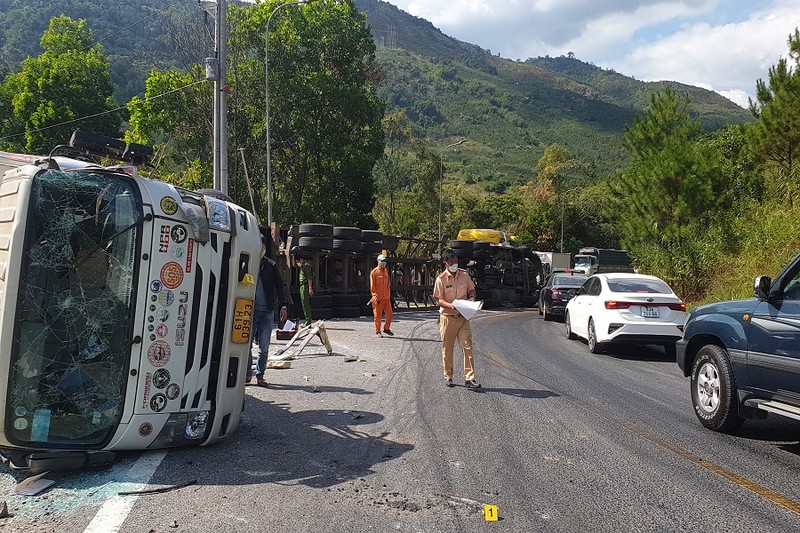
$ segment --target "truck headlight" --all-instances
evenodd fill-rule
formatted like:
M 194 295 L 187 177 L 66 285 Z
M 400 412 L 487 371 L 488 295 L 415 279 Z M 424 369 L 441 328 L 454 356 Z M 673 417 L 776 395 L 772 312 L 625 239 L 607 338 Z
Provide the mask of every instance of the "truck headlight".
M 208 211 L 209 227 L 218 230 L 230 231 L 230 216 L 228 206 L 224 203 L 213 201 L 208 201 Z
M 209 415 L 209 411 L 202 411 L 194 413 L 190 413 L 185 426 L 185 435 L 187 439 L 198 439 L 205 436 L 206 429 Z

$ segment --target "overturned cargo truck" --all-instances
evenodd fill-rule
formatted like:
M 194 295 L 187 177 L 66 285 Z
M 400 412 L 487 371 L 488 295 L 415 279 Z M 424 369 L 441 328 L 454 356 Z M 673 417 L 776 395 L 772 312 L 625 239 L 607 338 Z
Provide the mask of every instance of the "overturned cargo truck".
M 0 165 L 5 170 L 0 187 L 0 401 L 0 448 L 14 466 L 38 471 L 77 468 L 111 462 L 115 451 L 211 444 L 229 435 L 237 426 L 243 406 L 254 292 L 261 250 L 260 231 L 252 214 L 217 194 L 193 192 L 140 176 L 132 166 L 105 167 L 69 157 L 0 154 Z M 96 139 L 77 138 L 76 144 L 86 152 Z M 119 155 L 133 152 L 122 142 Z M 108 157 L 113 144 L 102 151 Z

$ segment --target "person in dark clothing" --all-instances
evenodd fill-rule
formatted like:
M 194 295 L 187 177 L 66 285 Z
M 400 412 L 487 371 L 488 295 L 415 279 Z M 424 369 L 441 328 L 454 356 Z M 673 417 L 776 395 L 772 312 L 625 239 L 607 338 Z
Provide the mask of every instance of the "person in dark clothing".
M 257 386 L 267 387 L 268 383 L 264 377 L 272 332 L 275 327 L 275 301 L 279 301 L 279 316 L 281 322 L 285 321 L 288 315 L 287 304 L 291 303 L 291 297 L 285 284 L 278 270 L 276 262 L 271 258 L 271 238 L 262 234 L 262 257 L 260 265 L 255 299 L 252 334 L 259 348 L 259 353 L 256 370 Z M 248 362 L 246 383 L 252 382 L 253 373 L 252 364 Z

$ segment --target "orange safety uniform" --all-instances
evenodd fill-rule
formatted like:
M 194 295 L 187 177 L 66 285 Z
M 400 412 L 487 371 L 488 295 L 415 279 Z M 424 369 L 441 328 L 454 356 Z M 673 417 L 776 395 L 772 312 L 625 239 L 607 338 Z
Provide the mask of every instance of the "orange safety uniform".
M 373 269 L 370 274 L 370 289 L 372 296 L 372 303 L 376 334 L 381 332 L 381 320 L 384 312 L 386 317 L 383 329 L 390 330 L 392 319 L 391 291 L 390 287 L 391 271 L 387 268 L 378 266 Z
M 439 329 L 442 340 L 442 347 L 443 369 L 445 379 L 452 379 L 453 373 L 453 354 L 455 341 L 458 340 L 464 354 L 464 372 L 466 381 L 471 381 L 475 379 L 473 363 L 471 327 L 468 320 L 454 309 L 440 307 Z M 443 300 L 451 304 L 455 299 L 466 299 L 475 300 L 475 286 L 467 271 L 459 268 L 454 275 L 446 269 L 436 279 L 433 291 L 434 301 Z

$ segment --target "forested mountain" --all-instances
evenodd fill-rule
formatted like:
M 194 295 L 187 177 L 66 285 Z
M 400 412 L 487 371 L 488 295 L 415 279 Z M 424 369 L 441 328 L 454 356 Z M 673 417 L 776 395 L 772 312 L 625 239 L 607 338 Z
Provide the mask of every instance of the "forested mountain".
M 435 147 L 461 137 L 470 140 L 454 166 L 465 180 L 482 184 L 486 189 L 500 192 L 510 185 L 527 182 L 546 145 L 561 144 L 600 174 L 618 169 L 626 159 L 622 146 L 622 132 L 648 104 L 651 94 L 668 86 L 690 97 L 691 110 L 708 130 L 749 120 L 749 113 L 714 92 L 676 83 L 647 83 L 568 57 L 529 59 L 523 62 L 503 59 L 479 47 L 446 36 L 429 22 L 410 15 L 381 0 L 356 0 L 356 5 L 365 12 L 378 48 L 378 61 L 386 73 L 378 94 L 387 101 L 387 112 L 405 108 L 418 138 L 428 138 Z M 52 17 L 63 13 L 87 21 L 109 58 L 117 103 L 123 103 L 144 90 L 144 80 L 151 69 L 185 68 L 213 54 L 213 19 L 204 13 L 196 0 L 140 0 L 134 3 L 115 0 L 0 0 L 0 76 L 18 69 L 23 58 L 40 54 L 38 40 Z
M 620 168 L 627 159 L 621 142 L 623 132 L 633 121 L 636 114 L 646 109 L 653 94 L 668 87 L 691 98 L 690 110 L 708 132 L 730 123 L 741 123 L 752 120 L 748 112 L 720 95 L 704 89 L 674 82 L 644 82 L 568 57 L 531 58 L 524 62 L 505 59 L 479 47 L 447 37 L 427 21 L 410 15 L 380 0 L 356 0 L 356 4 L 365 12 L 379 50 L 377 58 L 386 71 L 386 83 L 379 89 L 390 110 L 403 108 L 414 122 L 417 135 L 444 142 L 456 138 L 469 138 L 471 148 L 462 150 L 459 171 L 470 181 L 482 183 L 487 189 L 501 192 L 509 185 L 530 181 L 532 171 L 546 146 L 556 143 L 565 146 L 579 159 L 599 173 L 606 173 Z
M 151 69 L 187 68 L 191 62 L 202 62 L 204 57 L 213 55 L 213 18 L 204 15 L 196 0 L 139 0 L 132 2 L 117 0 L 0 0 L 0 79 L 10 72 L 18 71 L 25 57 L 39 55 L 42 51 L 38 43 L 51 18 L 64 14 L 74 19 L 85 19 L 93 32 L 95 40 L 102 44 L 111 65 L 112 80 L 115 85 L 115 99 L 121 104 L 144 90 L 144 82 Z M 193 32 L 206 34 L 207 48 L 197 50 L 193 57 L 176 56 L 175 40 L 182 37 L 175 34 L 175 28 L 193 28 Z

